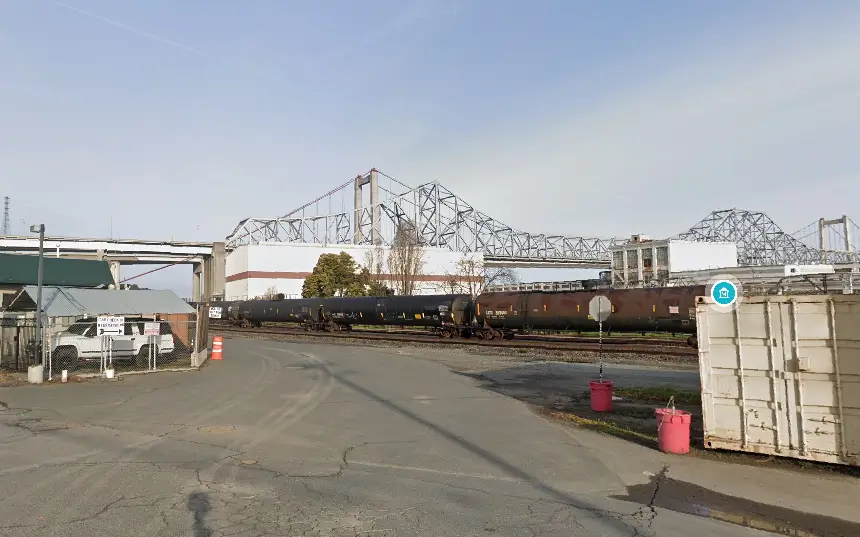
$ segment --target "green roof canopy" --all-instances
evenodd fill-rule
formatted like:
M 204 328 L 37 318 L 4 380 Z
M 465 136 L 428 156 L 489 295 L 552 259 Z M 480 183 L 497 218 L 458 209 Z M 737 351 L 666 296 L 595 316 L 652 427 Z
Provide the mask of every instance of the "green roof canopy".
M 113 280 L 108 261 L 73 259 L 44 256 L 43 271 L 43 286 L 94 287 L 112 284 Z M 0 285 L 36 285 L 38 277 L 38 256 L 30 255 L 6 254 L 0 253 Z

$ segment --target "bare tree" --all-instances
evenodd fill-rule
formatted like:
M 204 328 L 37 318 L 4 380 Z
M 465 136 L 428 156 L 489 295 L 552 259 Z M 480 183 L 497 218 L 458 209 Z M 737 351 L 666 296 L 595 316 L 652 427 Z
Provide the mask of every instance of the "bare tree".
M 443 294 L 463 294 L 467 292 L 464 288 L 464 284 L 461 277 L 458 275 L 456 270 L 453 272 L 446 272 L 445 279 L 437 284 L 438 291 Z
M 446 280 L 442 285 L 446 292 L 469 294 L 474 298 L 483 293 L 488 286 L 500 284 L 517 284 L 518 279 L 514 270 L 504 267 L 488 267 L 482 259 L 464 253 L 462 258 L 456 263 L 454 272 L 447 274 Z
M 416 282 L 423 273 L 425 252 L 420 243 L 415 227 L 409 223 L 401 222 L 397 229 L 388 254 L 388 267 L 391 274 L 391 281 L 397 293 L 401 295 L 412 295 L 416 289 Z
M 264 293 L 262 297 L 264 299 L 271 300 L 276 298 L 278 294 L 278 291 L 276 286 L 272 285 L 267 288 Z
M 375 246 L 372 250 L 365 251 L 364 262 L 364 267 L 368 272 L 368 294 L 371 296 L 382 296 L 389 293 L 388 283 L 388 278 L 385 268 L 385 250 L 380 246 Z

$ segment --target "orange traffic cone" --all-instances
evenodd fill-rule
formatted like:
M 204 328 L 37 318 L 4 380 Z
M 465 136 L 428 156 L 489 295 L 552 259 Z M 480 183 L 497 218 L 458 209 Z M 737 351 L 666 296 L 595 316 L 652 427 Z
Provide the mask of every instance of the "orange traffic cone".
M 213 339 L 212 360 L 222 360 L 222 350 L 223 341 L 222 336 L 216 335 Z

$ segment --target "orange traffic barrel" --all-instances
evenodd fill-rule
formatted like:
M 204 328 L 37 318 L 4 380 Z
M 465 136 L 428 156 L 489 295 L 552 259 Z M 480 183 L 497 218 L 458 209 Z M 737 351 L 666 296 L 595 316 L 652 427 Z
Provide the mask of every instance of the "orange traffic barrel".
M 213 339 L 212 360 L 222 360 L 223 356 L 222 357 L 223 351 L 223 340 L 222 336 L 215 335 Z

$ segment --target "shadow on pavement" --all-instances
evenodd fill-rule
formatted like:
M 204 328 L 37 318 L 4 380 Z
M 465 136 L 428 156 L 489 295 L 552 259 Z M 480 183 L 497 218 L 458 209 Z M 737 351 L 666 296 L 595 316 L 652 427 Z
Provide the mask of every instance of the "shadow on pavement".
M 329 371 L 330 375 L 341 384 L 375 401 L 395 412 L 431 430 L 437 434 L 458 445 L 512 477 L 530 485 L 535 489 L 542 492 L 556 501 L 584 511 L 597 512 L 604 512 L 606 509 L 575 498 L 566 492 L 558 490 L 485 449 L 423 418 L 393 402 L 385 399 L 372 391 L 333 372 Z M 620 533 L 626 534 L 635 528 L 620 520 L 608 517 L 601 518 L 601 523 Z
M 600 413 L 591 410 L 588 382 L 597 378 L 581 371 L 571 375 L 556 375 L 540 365 L 530 366 L 526 365 L 483 373 L 451 372 L 474 379 L 483 388 L 539 407 L 542 413 L 554 418 L 570 421 L 585 428 L 596 430 L 657 450 L 655 409 L 666 405 L 655 401 L 614 401 L 612 412 Z M 617 495 L 612 498 L 731 523 L 783 535 L 813 537 L 834 537 L 860 534 L 860 524 L 835 518 L 778 507 L 726 495 L 689 483 L 658 475 L 649 483 L 628 487 L 627 495 Z M 860 476 L 856 468 L 787 459 L 776 459 L 762 455 L 704 450 L 701 405 L 676 405 L 676 408 L 692 412 L 691 439 L 701 455 L 718 457 L 728 463 L 772 462 L 782 467 L 795 470 L 806 468 L 830 471 L 851 476 Z M 640 382 L 634 377 L 616 384 L 616 388 L 631 388 Z
M 199 492 L 190 494 L 188 499 L 187 508 L 193 514 L 192 537 L 211 537 L 213 531 L 206 526 L 205 519 L 206 515 L 212 509 L 210 500 L 208 494 Z

